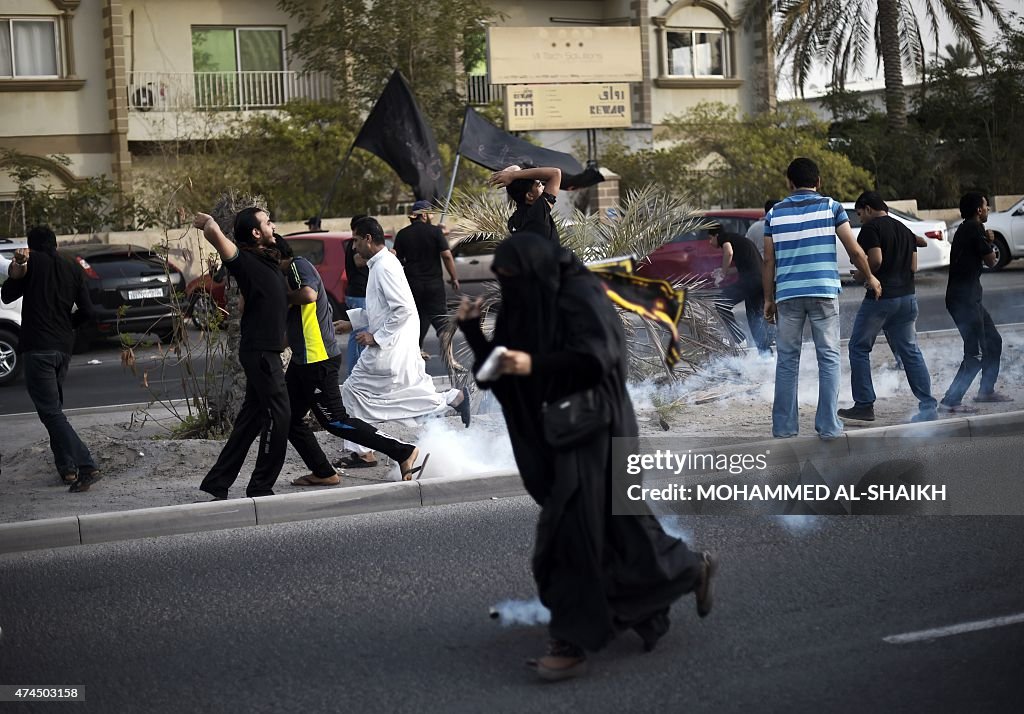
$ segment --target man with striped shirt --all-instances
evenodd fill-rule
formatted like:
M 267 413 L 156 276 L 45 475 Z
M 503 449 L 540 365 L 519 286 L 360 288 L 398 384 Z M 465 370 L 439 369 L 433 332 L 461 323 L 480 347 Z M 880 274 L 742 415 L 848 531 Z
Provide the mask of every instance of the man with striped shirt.
M 777 439 L 797 436 L 799 432 L 798 390 L 800 358 L 804 325 L 809 321 L 817 355 L 819 387 L 815 426 L 818 437 L 828 440 L 843 435 L 843 426 L 837 415 L 840 374 L 840 329 L 838 313 L 838 295 L 841 290 L 835 238 L 839 237 L 853 264 L 866 277 L 865 286 L 879 299 L 882 285 L 871 273 L 867 257 L 853 235 L 846 212 L 838 202 L 820 194 L 820 175 L 817 165 L 808 158 L 796 158 L 787 168 L 787 181 L 792 193 L 773 207 L 765 216 L 764 265 L 765 319 L 778 325 L 776 342 L 777 358 L 772 433 Z

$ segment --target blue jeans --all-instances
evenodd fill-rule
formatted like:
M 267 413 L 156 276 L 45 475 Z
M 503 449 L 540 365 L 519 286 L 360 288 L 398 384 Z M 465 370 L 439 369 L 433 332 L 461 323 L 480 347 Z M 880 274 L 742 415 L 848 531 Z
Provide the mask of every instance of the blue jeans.
M 893 352 L 902 362 L 909 386 L 919 402 L 919 409 L 923 412 L 934 412 L 937 404 L 931 393 L 930 377 L 926 363 L 916 341 L 915 323 L 919 312 L 916 296 L 912 294 L 906 296 L 879 299 L 867 298 L 863 301 L 855 318 L 848 347 L 851 370 L 852 395 L 856 406 L 872 406 L 876 397 L 872 382 L 870 356 L 875 340 L 880 332 L 884 330 Z
M 843 426 L 837 415 L 840 372 L 840 332 L 838 298 L 801 297 L 787 299 L 777 304 L 777 358 L 774 401 L 772 412 L 772 432 L 774 437 L 781 438 L 796 436 L 799 432 L 799 413 L 798 404 L 799 370 L 804 324 L 809 321 L 816 352 L 819 374 L 819 389 L 815 425 L 818 436 L 825 439 L 835 438 L 843 434 Z
M 964 347 L 964 356 L 957 373 L 942 400 L 944 406 L 959 406 L 964 396 L 976 377 L 981 372 L 979 394 L 989 394 L 995 391 L 995 385 L 999 375 L 1002 343 L 1001 337 L 989 313 L 978 300 L 965 300 L 956 296 L 947 296 L 946 306 L 963 339 Z
M 347 375 L 350 375 L 364 347 L 358 344 L 354 336 L 360 332 L 366 332 L 365 328 L 349 333 L 346 356 Z M 349 309 L 356 308 L 365 308 L 366 302 L 365 297 L 356 297 L 346 296 L 346 304 Z M 347 316 L 336 316 L 335 319 L 347 319 Z
M 96 470 L 97 466 L 88 449 L 71 426 L 63 412 L 63 392 L 62 387 L 70 362 L 70 356 L 64 352 L 32 350 L 22 354 L 25 364 L 25 380 L 28 393 L 33 402 L 40 420 L 48 432 L 56 469 L 59 475 L 81 474 Z

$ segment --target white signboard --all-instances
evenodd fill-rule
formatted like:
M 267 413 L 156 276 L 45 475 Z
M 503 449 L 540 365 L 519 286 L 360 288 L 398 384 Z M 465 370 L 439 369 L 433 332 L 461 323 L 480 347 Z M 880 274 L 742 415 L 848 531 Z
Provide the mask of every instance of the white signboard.
M 626 128 L 632 125 L 630 87 L 624 83 L 596 83 L 592 84 L 547 84 L 509 85 L 505 87 L 505 106 L 506 128 L 511 131 L 522 131 L 556 129 Z

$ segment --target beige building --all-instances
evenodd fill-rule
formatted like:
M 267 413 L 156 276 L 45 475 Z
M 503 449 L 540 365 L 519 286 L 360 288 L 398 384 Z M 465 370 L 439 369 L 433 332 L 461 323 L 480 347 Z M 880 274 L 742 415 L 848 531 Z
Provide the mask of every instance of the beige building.
M 171 139 L 215 135 L 220 124 L 240 111 L 273 110 L 292 98 L 328 99 L 333 89 L 327 77 L 305 73 L 288 52 L 289 37 L 299 29 L 273 0 L 2 0 L 0 16 L 0 148 L 14 149 L 44 168 L 53 186 L 67 185 L 84 177 L 105 174 L 129 190 L 132 169 L 154 144 Z M 741 0 L 542 0 L 500 3 L 503 25 L 516 27 L 559 26 L 639 26 L 643 80 L 631 83 L 632 133 L 640 143 L 657 139 L 658 126 L 667 115 L 680 113 L 702 100 L 722 101 L 752 113 L 774 102 L 773 70 L 760 33 L 747 31 L 738 21 Z M 536 132 L 543 144 L 570 151 L 573 137 L 584 137 L 583 131 Z M 480 101 L 495 89 L 484 78 L 470 79 L 468 97 Z M 0 201 L 14 189 L 6 176 L 0 176 Z M 55 153 L 69 157 L 67 166 L 47 158 Z

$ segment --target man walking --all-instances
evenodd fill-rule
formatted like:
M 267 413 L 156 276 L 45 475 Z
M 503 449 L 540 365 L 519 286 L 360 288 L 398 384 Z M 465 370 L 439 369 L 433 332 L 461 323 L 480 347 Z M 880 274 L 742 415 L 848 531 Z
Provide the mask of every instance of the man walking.
M 419 355 L 417 336 L 416 306 L 407 280 L 398 259 L 385 248 L 383 229 L 374 218 L 362 218 L 354 228 L 355 249 L 366 259 L 369 270 L 366 298 L 367 331 L 354 337 L 366 347 L 352 373 L 342 386 L 342 399 L 348 413 L 368 421 L 400 420 L 442 414 L 451 408 L 458 412 L 467 428 L 470 422 L 470 403 L 468 389 L 437 392 Z M 372 452 L 353 448 L 358 455 L 340 463 L 347 468 L 361 467 L 357 460 L 372 464 L 376 462 Z M 339 320 L 338 329 L 351 329 L 351 323 Z
M 818 166 L 808 158 L 796 158 L 787 169 L 787 182 L 793 193 L 774 206 L 766 215 L 764 272 L 765 316 L 769 323 L 778 321 L 776 374 L 772 433 L 775 438 L 793 437 L 799 434 L 798 383 L 804 325 L 809 321 L 817 355 L 819 388 L 815 430 L 821 439 L 837 438 L 844 432 L 837 415 L 840 369 L 838 295 L 841 290 L 835 240 L 837 235 L 854 264 L 865 277 L 868 289 L 880 298 L 882 290 L 880 283 L 871 273 L 866 256 L 854 238 L 846 212 L 838 202 L 820 194 L 821 181 Z
M 419 318 L 419 346 L 422 347 L 428 328 L 432 323 L 439 338 L 446 324 L 447 304 L 441 268 L 442 260 L 454 291 L 459 291 L 459 283 L 452 254 L 442 229 L 430 223 L 431 206 L 429 201 L 419 200 L 414 203 L 409 218 L 411 224 L 397 233 L 394 243 L 394 251 L 402 265 L 415 302 Z
M 8 267 L 8 276 L 0 291 L 0 298 L 6 305 L 22 297 L 22 326 L 19 350 L 25 366 L 24 371 L 27 390 L 41 421 L 48 433 L 55 466 L 60 477 L 73 493 L 85 492 L 102 477 L 90 452 L 68 421 L 63 411 L 63 384 L 68 371 L 74 340 L 74 328 L 92 318 L 92 308 L 82 270 L 58 254 L 56 236 L 48 226 L 36 226 L 27 233 L 28 248 L 15 251 L 14 258 Z M 77 313 L 71 311 L 77 304 Z
M 289 282 L 287 327 L 288 339 L 292 354 L 285 377 L 291 413 L 288 439 L 312 473 L 291 481 L 295 486 L 329 486 L 340 484 L 340 476 L 334 470 L 304 418 L 310 410 L 320 425 L 333 435 L 384 453 L 398 463 L 402 473 L 410 473 L 420 452 L 416 447 L 385 434 L 364 421 L 349 416 L 343 406 L 339 385 L 341 353 L 334 331 L 332 308 L 322 281 L 315 267 L 305 257 L 294 258 L 291 248 L 284 239 L 278 239 L 277 244 L 283 259 L 282 265 Z
M 731 264 L 735 264 L 738 274 L 738 281 L 725 287 L 719 297 L 715 299 L 715 307 L 738 344 L 745 339 L 742 330 L 738 325 L 733 312 L 733 306 L 744 301 L 746 317 L 750 332 L 758 351 L 762 356 L 770 354 L 768 327 L 764 317 L 763 261 L 754 244 L 744 236 L 722 230 L 718 223 L 708 229 L 710 246 L 723 250 L 722 266 L 715 271 L 715 286 L 719 286 Z
M 877 300 L 866 294 L 856 316 L 848 345 L 854 406 L 848 409 L 838 409 L 838 415 L 844 419 L 873 421 L 875 396 L 872 380 L 870 358 L 875 339 L 883 329 L 891 348 L 903 366 L 910 388 L 919 401 L 919 412 L 912 419 L 913 423 L 937 419 L 936 401 L 932 395 L 930 377 L 924 358 L 917 344 L 915 326 L 918 310 L 913 274 L 917 271 L 917 243 L 915 235 L 904 225 L 888 215 L 888 207 L 878 193 L 870 191 L 861 194 L 854 204 L 862 225 L 857 241 L 867 256 L 870 268 L 882 286 L 882 296 Z
M 964 341 L 964 356 L 957 373 L 939 405 L 939 410 L 950 413 L 974 413 L 978 408 L 962 404 L 962 400 L 976 376 L 981 372 L 980 388 L 974 402 L 1006 402 L 1013 398 L 994 390 L 999 373 L 1002 342 L 1001 337 L 982 302 L 983 293 L 980 278 L 983 264 L 992 268 L 998 261 L 993 249 L 994 235 L 983 227 L 989 215 L 989 207 L 986 197 L 976 192 L 969 192 L 960 198 L 960 212 L 963 219 L 953 238 L 945 304 Z
M 225 267 L 236 280 L 244 300 L 239 351 L 239 360 L 246 376 L 245 396 L 231 433 L 216 462 L 201 483 L 200 489 L 218 500 L 226 499 L 229 489 L 236 479 L 253 441 L 259 436 L 259 452 L 254 470 L 246 489 L 246 497 L 271 496 L 285 458 L 290 418 L 289 404 L 280 354 L 284 350 L 285 322 L 288 308 L 286 283 L 282 272 L 274 235 L 274 225 L 266 211 L 251 206 L 239 212 L 234 221 L 234 243 L 225 236 L 215 220 L 205 213 L 196 213 L 194 224 L 219 254 Z

